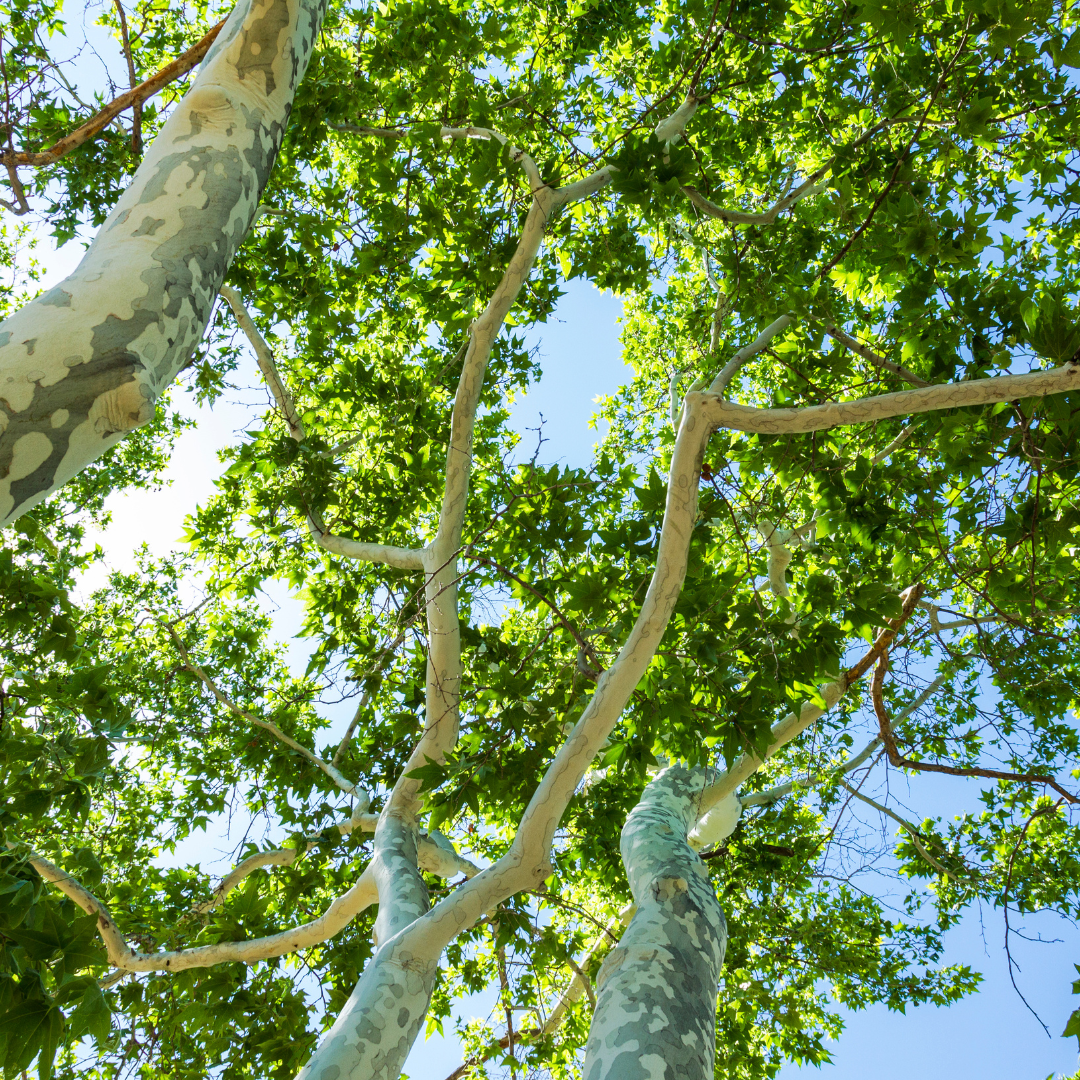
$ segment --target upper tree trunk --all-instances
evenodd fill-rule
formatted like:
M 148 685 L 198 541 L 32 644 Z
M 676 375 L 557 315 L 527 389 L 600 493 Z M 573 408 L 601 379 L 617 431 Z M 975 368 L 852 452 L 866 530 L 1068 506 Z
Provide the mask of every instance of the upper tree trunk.
M 637 910 L 618 946 L 608 955 L 598 975 L 597 1001 L 586 1049 L 582 1080 L 712 1080 L 715 1051 L 715 1019 L 718 984 L 727 938 L 724 916 L 700 858 L 685 841 L 698 816 L 700 796 L 705 784 L 705 773 L 674 766 L 650 784 L 624 826 L 620 847 Z
M 377 949 L 336 1021 L 296 1080 L 397 1080 L 427 1012 L 438 968 L 438 957 L 417 955 L 399 940 L 400 933 L 428 910 L 428 893 L 417 865 L 417 828 L 411 814 L 386 809 L 381 816 L 374 840 L 375 851 L 371 865 L 379 890 L 379 913 L 375 927 Z
M 207 57 L 193 85 L 159 133 L 133 179 L 73 275 L 0 324 L 0 525 L 8 523 L 66 482 L 134 428 L 152 419 L 157 398 L 176 376 L 202 337 L 223 278 L 249 228 L 281 143 L 297 86 L 305 73 L 327 0 L 240 0 Z

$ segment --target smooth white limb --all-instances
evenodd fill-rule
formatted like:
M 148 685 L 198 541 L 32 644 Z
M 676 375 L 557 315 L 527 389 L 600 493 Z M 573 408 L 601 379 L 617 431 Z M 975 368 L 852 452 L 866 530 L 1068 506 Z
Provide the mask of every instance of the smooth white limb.
M 836 426 L 867 423 L 900 415 L 922 413 L 1068 392 L 1080 386 L 1080 367 L 1071 363 L 1061 367 L 1017 375 L 1006 375 L 955 383 L 948 383 L 872 397 L 799 408 L 758 409 L 737 404 L 711 394 L 701 394 L 704 417 L 715 427 L 765 434 L 792 434 L 823 430 Z
M 794 315 L 786 314 L 777 319 L 762 331 L 754 341 L 741 349 L 732 357 L 713 381 L 709 388 L 710 394 L 722 394 L 736 374 L 746 361 L 764 349 L 774 337 L 788 327 L 794 320 Z
M 157 400 L 182 369 L 205 332 L 223 278 L 248 233 L 283 137 L 296 89 L 305 72 L 325 10 L 325 0 L 239 0 L 210 49 L 189 91 L 172 111 L 74 273 L 0 323 L 0 526 L 9 523 L 67 482 L 127 434 L 154 418 Z

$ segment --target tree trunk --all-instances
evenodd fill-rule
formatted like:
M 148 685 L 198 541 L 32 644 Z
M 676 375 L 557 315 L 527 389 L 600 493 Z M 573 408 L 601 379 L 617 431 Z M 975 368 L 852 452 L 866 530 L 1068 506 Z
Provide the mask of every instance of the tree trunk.
M 366 968 L 331 1030 L 298 1076 L 298 1080 L 397 1080 L 429 1007 L 438 964 L 436 958 L 416 956 L 397 936 L 428 910 L 428 892 L 417 866 L 417 827 L 411 816 L 386 810 L 376 831 L 372 868 L 379 891 L 379 913 L 375 927 L 375 941 L 380 947 Z
M 597 977 L 597 1003 L 587 1041 L 583 1080 L 712 1080 L 715 1051 L 715 1019 L 718 984 L 727 938 L 725 919 L 703 864 L 687 843 L 687 835 L 699 819 L 699 800 L 707 779 L 705 772 L 677 766 L 666 770 L 649 785 L 622 830 L 621 851 L 637 910 L 618 946 L 606 958 Z
M 72 276 L 0 323 L 0 526 L 9 523 L 82 470 L 128 432 L 152 419 L 157 398 L 179 373 L 202 338 L 224 276 L 251 225 L 284 134 L 296 89 L 308 64 L 325 9 L 325 0 L 241 0 L 208 54 L 193 85 L 158 134 L 133 179 Z

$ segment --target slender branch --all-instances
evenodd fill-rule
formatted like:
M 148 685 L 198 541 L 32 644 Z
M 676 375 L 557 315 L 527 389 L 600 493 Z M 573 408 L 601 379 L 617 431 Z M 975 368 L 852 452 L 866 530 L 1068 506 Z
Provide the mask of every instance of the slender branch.
M 535 597 L 550 609 L 563 627 L 569 632 L 578 645 L 580 650 L 591 659 L 596 668 L 595 677 L 604 669 L 597 657 L 593 648 L 573 624 L 554 603 L 512 571 L 494 560 L 485 557 L 473 556 L 473 561 L 489 566 L 515 582 L 523 589 Z
M 292 396 L 279 374 L 273 353 L 265 339 L 252 320 L 238 291 L 230 285 L 222 284 L 220 293 L 230 305 L 237 322 L 253 347 L 258 365 L 279 410 L 285 421 L 294 440 L 300 443 L 305 437 L 305 428 Z
M 917 429 L 916 424 L 909 424 L 903 428 L 900 432 L 890 443 L 871 459 L 871 464 L 875 465 L 879 464 L 885 460 L 896 450 L 906 443 L 910 437 L 914 434 Z
M 250 316 L 238 291 L 224 284 L 219 291 L 229 304 L 240 327 L 253 347 L 260 370 L 293 439 L 299 443 L 307 436 L 302 418 L 291 394 L 279 373 L 272 350 Z M 423 565 L 420 551 L 389 545 L 364 543 L 330 534 L 317 515 L 308 512 L 307 521 L 309 531 L 318 544 L 329 552 L 362 561 L 380 563 L 407 570 L 421 570 Z
M 901 593 L 902 608 L 900 618 L 889 621 L 889 625 L 879 633 L 872 646 L 853 667 L 841 673 L 835 681 L 818 688 L 822 703 L 808 701 L 803 704 L 798 715 L 791 713 L 772 727 L 770 743 L 764 755 L 760 757 L 755 753 L 741 754 L 728 772 L 722 774 L 706 788 L 701 799 L 702 815 L 733 793 L 771 757 L 779 750 L 835 705 L 840 698 L 876 661 L 885 651 L 914 611 L 924 588 L 920 582 Z
M 96 916 L 98 932 L 105 946 L 110 963 L 115 967 L 121 967 L 134 955 L 112 917 L 106 905 L 76 879 L 43 857 L 31 852 L 26 854 L 27 860 L 44 880 L 54 885 L 86 913 Z M 9 850 L 18 850 L 19 845 L 7 840 L 6 845 Z
M 295 846 L 255 853 L 240 862 L 213 890 L 209 899 L 195 904 L 183 918 L 189 918 L 204 915 L 222 903 L 230 892 L 252 873 L 262 868 L 291 865 L 301 853 L 311 852 L 323 842 L 323 836 L 308 836 L 302 846 Z M 352 816 L 337 823 L 336 828 L 344 836 L 355 830 L 374 833 L 378 820 L 378 814 L 365 813 L 358 810 Z
M 1018 375 L 1008 375 L 935 385 L 872 397 L 799 408 L 758 409 L 737 404 L 710 393 L 700 395 L 705 403 L 704 417 L 716 427 L 767 434 L 793 434 L 827 429 L 835 426 L 869 422 L 900 415 L 929 412 L 1067 392 L 1080 387 L 1080 366 L 1070 363 L 1061 367 Z
M 342 790 L 356 797 L 366 805 L 370 798 L 368 794 L 351 782 L 332 764 L 325 761 L 286 734 L 275 724 L 237 706 L 233 700 L 220 689 L 201 666 L 193 663 L 183 643 L 172 626 L 163 622 L 181 656 L 186 669 L 197 676 L 210 691 L 218 702 L 226 707 L 236 716 L 247 720 L 254 725 L 267 731 L 320 769 Z
M 941 873 L 952 882 L 956 882 L 956 877 L 937 860 L 927 849 L 916 826 L 889 809 L 841 779 L 838 783 L 853 796 L 876 809 L 898 823 L 908 832 L 917 851 L 926 862 Z
M 888 669 L 888 656 L 883 654 L 879 660 L 871 686 L 871 695 L 879 725 L 881 739 L 890 761 L 895 767 L 928 772 L 936 772 L 956 776 L 977 777 L 1021 783 L 1043 784 L 1052 788 L 1069 804 L 1080 805 L 1080 798 L 1067 791 L 1053 777 L 1035 773 L 1018 773 L 982 768 L 960 768 L 933 763 L 912 760 L 899 753 L 893 728 L 888 716 L 883 695 L 884 679 Z
M 494 140 L 507 149 L 510 159 L 516 163 L 520 163 L 534 192 L 546 187 L 532 158 L 521 149 L 510 143 L 507 137 L 492 129 L 469 126 L 460 128 L 442 127 L 439 136 L 444 139 L 467 139 Z
M 863 764 L 882 744 L 880 738 L 874 738 L 864 749 L 841 765 L 838 769 L 828 772 L 820 771 L 802 780 L 792 781 L 740 798 L 740 803 L 743 808 L 759 805 L 769 805 L 791 793 L 796 787 L 803 788 L 815 787 L 853 771 Z
M 369 691 L 365 691 L 362 695 L 355 712 L 331 760 L 332 764 L 336 766 L 340 764 L 341 759 L 352 738 L 363 711 L 367 706 L 371 696 Z M 405 641 L 405 633 L 403 629 L 395 639 L 384 647 L 376 660 L 360 678 L 366 679 L 383 669 L 396 650 Z
M 562 1025 L 572 1005 L 583 996 L 587 996 L 591 1007 L 595 1008 L 596 1000 L 591 981 L 584 970 L 606 946 L 619 941 L 609 929 L 604 931 L 595 940 L 579 964 L 568 955 L 563 958 L 574 974 L 566 988 L 560 995 L 548 1017 L 539 1027 L 520 1033 L 530 1038 L 541 1038 L 552 1034 Z M 482 1052 L 469 1058 L 449 1075 L 445 1080 L 462 1080 L 474 1066 L 489 1058 Z M 635 910 L 635 905 L 631 903 L 621 912 L 614 926 L 626 927 Z M 498 1048 L 505 1049 L 510 1041 L 507 1034 L 497 1041 Z
M 1009 940 L 1011 931 L 1009 916 L 1008 896 L 1011 886 L 1016 856 L 1033 821 L 1037 817 L 1056 812 L 1060 804 L 1060 799 L 1057 804 L 1037 808 L 1027 819 L 1024 824 L 1010 854 L 1006 881 L 1002 896 L 1005 927 L 1005 946 L 1011 983 L 1015 991 L 1028 1010 L 1038 1021 L 1050 1038 L 1050 1030 L 1029 1003 L 1017 985 L 1015 978 L 1016 963 L 1012 957 Z
M 122 0 L 114 0 L 114 5 L 117 11 L 120 25 L 122 46 L 129 73 L 129 85 L 134 90 L 137 85 L 137 78 L 128 30 L 126 15 L 123 6 Z M 142 116 L 142 103 L 137 101 L 132 108 L 132 121 L 131 144 L 132 153 L 137 156 L 142 153 L 142 136 L 141 132 Z
M 826 325 L 826 333 L 849 349 L 875 365 L 896 375 L 916 387 L 927 387 L 929 383 L 915 375 L 905 368 L 888 360 L 834 325 Z
M 759 225 L 771 225 L 779 214 L 802 199 L 822 192 L 827 189 L 827 185 L 806 181 L 792 192 L 778 200 L 766 211 L 759 213 L 750 213 L 722 208 L 708 199 L 692 186 L 681 186 L 680 189 L 700 211 L 710 217 L 732 224 Z
M 97 926 L 111 965 L 122 972 L 178 970 L 210 966 L 229 961 L 253 962 L 278 956 L 330 940 L 358 914 L 379 900 L 369 867 L 346 893 L 334 900 L 323 916 L 290 930 L 260 938 L 164 952 L 139 953 L 131 949 L 106 906 L 79 881 L 38 854 L 29 851 L 25 857 L 43 879 L 54 885 L 87 913 L 97 916 Z M 416 856 L 420 869 L 438 876 L 451 877 L 461 873 L 470 878 L 481 872 L 477 866 L 457 853 L 445 836 L 420 833 Z M 243 879 L 262 867 L 292 864 L 299 852 L 297 847 L 255 854 L 244 860 L 216 887 L 210 899 L 194 906 L 187 916 L 205 914 L 220 904 Z M 335 826 L 344 834 L 356 828 L 370 833 L 376 831 L 379 815 L 359 813 Z M 320 841 L 310 837 L 304 850 L 309 850 Z M 18 851 L 22 846 L 8 841 L 7 848 Z
M 834 777 L 845 775 L 859 767 L 883 744 L 880 737 L 875 737 L 862 751 L 846 762 L 837 770 L 828 772 L 820 771 L 802 780 L 790 781 L 772 788 L 740 798 L 741 805 L 745 807 L 770 804 L 789 794 L 796 786 L 802 788 L 814 787 L 827 782 Z M 951 675 L 947 673 L 936 677 L 897 718 L 896 722 L 900 723 L 923 705 L 947 682 Z
M 440 139 L 463 139 L 495 140 L 508 149 L 511 160 L 521 164 L 524 172 L 534 190 L 545 186 L 533 159 L 521 149 L 512 144 L 506 136 L 495 130 L 477 126 L 453 127 L 442 126 L 439 133 Z M 328 127 L 334 130 L 370 137 L 393 139 L 404 138 L 407 134 L 407 129 L 399 127 L 368 127 L 345 123 L 329 123 Z
M 225 23 L 223 19 L 208 31 L 199 42 L 147 80 L 116 98 L 80 127 L 45 150 L 34 152 L 6 152 L 0 156 L 0 163 L 10 166 L 43 166 L 52 164 L 68 153 L 96 136 L 118 115 L 127 108 L 143 103 L 196 66 L 206 55 Z

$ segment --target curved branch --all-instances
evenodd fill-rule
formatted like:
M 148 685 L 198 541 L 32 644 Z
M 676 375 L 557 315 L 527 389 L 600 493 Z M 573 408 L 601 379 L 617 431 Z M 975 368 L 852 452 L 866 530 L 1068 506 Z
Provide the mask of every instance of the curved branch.
M 1080 806 L 1080 798 L 1066 790 L 1053 777 L 1035 773 L 1017 773 L 985 768 L 961 768 L 913 760 L 900 754 L 898 750 L 894 732 L 886 710 L 883 694 L 884 679 L 888 669 L 888 656 L 883 654 L 879 660 L 871 686 L 871 695 L 880 730 L 880 736 L 891 763 L 896 767 L 917 771 L 934 772 L 957 776 L 989 778 L 1018 783 L 1043 784 L 1053 789 L 1068 803 Z
M 768 748 L 762 758 L 753 753 L 742 754 L 727 772 L 722 774 L 706 788 L 701 800 L 702 815 L 723 800 L 731 795 L 772 756 L 835 705 L 849 687 L 862 677 L 885 651 L 916 608 L 924 587 L 920 582 L 901 593 L 902 610 L 899 619 L 889 621 L 889 626 L 880 632 L 870 649 L 853 667 L 841 673 L 836 680 L 819 688 L 822 704 L 807 701 L 802 705 L 798 717 L 792 712 L 773 727 Z
M 913 844 L 920 855 L 926 862 L 941 873 L 949 880 L 955 883 L 957 878 L 933 856 L 929 852 L 924 843 L 917 827 L 888 808 L 841 779 L 838 783 L 853 796 L 863 802 L 871 806 L 900 824 L 909 834 Z
M 680 190 L 686 195 L 694 206 L 708 216 L 732 224 L 759 225 L 768 225 L 773 223 L 778 215 L 802 199 L 823 192 L 828 186 L 807 180 L 792 192 L 778 200 L 766 212 L 754 213 L 724 209 L 703 196 L 697 189 L 689 185 L 681 186 Z
M 731 380 L 745 362 L 766 347 L 774 336 L 786 329 L 794 320 L 794 316 L 787 314 L 777 319 L 762 331 L 755 340 L 738 351 L 729 361 L 713 381 L 709 388 L 710 394 L 723 394 Z
M 130 107 L 136 108 L 197 65 L 205 56 L 227 21 L 223 20 L 210 29 L 199 42 L 154 75 L 113 100 L 85 123 L 44 151 L 30 152 L 17 151 L 0 153 L 0 164 L 18 166 L 44 166 L 52 164 L 68 153 L 96 136 L 119 114 Z
M 238 291 L 226 284 L 219 290 L 229 304 L 240 327 L 252 346 L 261 372 L 293 439 L 300 443 L 306 436 L 305 426 L 292 396 L 278 370 L 273 352 L 250 316 Z M 309 531 L 318 544 L 327 551 L 357 560 L 384 564 L 407 570 L 421 570 L 423 566 L 420 551 L 389 545 L 366 543 L 332 535 L 315 513 L 307 513 L 307 522 Z

